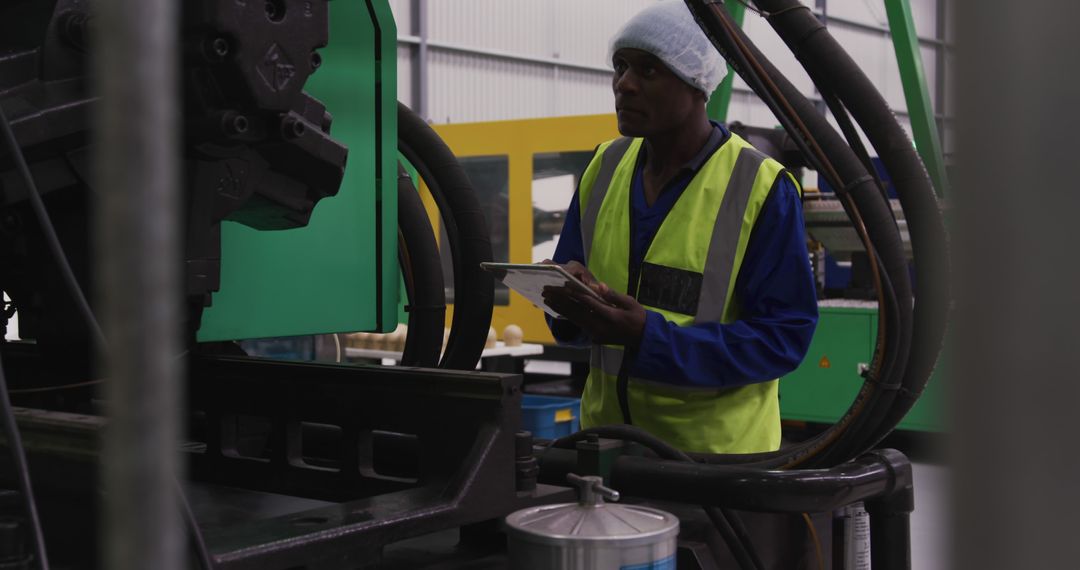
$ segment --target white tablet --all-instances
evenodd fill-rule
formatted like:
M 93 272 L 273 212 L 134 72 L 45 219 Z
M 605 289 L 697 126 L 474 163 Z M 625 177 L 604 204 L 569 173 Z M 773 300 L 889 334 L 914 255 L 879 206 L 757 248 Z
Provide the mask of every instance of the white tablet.
M 528 264 L 494 263 L 481 263 L 481 267 L 492 274 L 497 279 L 526 298 L 535 305 L 554 317 L 559 317 L 557 313 L 546 305 L 543 299 L 542 292 L 545 287 L 561 287 L 566 286 L 592 296 L 602 302 L 607 303 L 598 293 L 567 272 L 561 266 L 552 264 Z

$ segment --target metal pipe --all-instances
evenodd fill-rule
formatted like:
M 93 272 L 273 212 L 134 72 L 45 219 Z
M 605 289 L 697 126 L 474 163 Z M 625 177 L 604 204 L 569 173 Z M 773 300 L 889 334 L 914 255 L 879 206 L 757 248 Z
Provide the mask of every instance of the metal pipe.
M 912 487 L 912 474 L 909 462 L 903 454 L 894 450 L 883 450 L 867 454 L 854 461 L 827 469 L 778 471 L 734 466 L 682 462 L 627 455 L 616 457 L 611 466 L 610 485 L 628 496 L 763 512 L 823 512 L 861 501 L 905 491 Z M 556 484 L 578 468 L 578 450 L 548 449 L 538 456 L 541 464 L 540 482 Z
M 914 508 L 914 494 L 911 486 L 885 497 L 867 501 L 865 507 L 870 519 L 871 567 L 877 570 L 911 570 L 910 529 L 910 515 Z
M 95 182 L 96 196 L 97 290 L 108 349 L 106 356 L 106 399 L 110 418 L 104 444 L 104 567 L 114 570 L 179 570 L 186 567 L 183 554 L 183 534 L 174 484 L 179 471 L 178 438 L 180 395 L 180 289 L 177 86 L 179 16 L 175 0 L 107 0 L 98 4 L 96 76 L 101 100 L 95 119 Z

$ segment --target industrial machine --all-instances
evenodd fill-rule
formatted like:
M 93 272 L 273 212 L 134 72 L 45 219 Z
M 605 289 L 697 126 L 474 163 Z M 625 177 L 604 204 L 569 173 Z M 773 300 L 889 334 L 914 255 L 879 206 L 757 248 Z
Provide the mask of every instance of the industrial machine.
M 819 24 L 793 0 L 758 0 L 781 36 L 799 50 L 818 86 L 863 125 L 893 176 L 908 221 L 920 292 L 918 312 L 912 309 L 911 286 L 898 228 L 859 156 L 750 44 L 720 4 L 687 2 L 711 40 L 777 114 L 805 159 L 833 183 L 872 261 L 881 314 L 877 346 L 851 410 L 824 434 L 778 452 L 747 456 L 689 456 L 629 425 L 593 428 L 556 441 L 537 441 L 520 429 L 521 381 L 517 375 L 474 372 L 497 295 L 478 263 L 493 259 L 491 233 L 468 179 L 438 135 L 394 99 L 394 22 L 383 0 L 189 0 L 182 4 L 179 32 L 182 256 L 183 351 L 171 358 L 187 367 L 178 407 L 187 427 L 179 439 L 187 470 L 179 483 L 158 490 L 182 504 L 193 565 L 220 569 L 443 568 L 507 568 L 503 518 L 522 509 L 574 501 L 579 477 L 597 477 L 629 499 L 675 503 L 682 530 L 673 562 L 683 569 L 791 567 L 815 558 L 823 568 L 833 549 L 831 512 L 861 502 L 869 514 L 873 563 L 878 569 L 910 568 L 907 518 L 912 508 L 911 467 L 899 452 L 872 450 L 914 404 L 934 365 L 941 339 L 941 229 L 932 187 L 910 145 L 886 144 L 904 137 L 878 95 L 827 32 L 798 43 Z M 96 74 L 116 72 L 89 65 L 100 17 L 93 1 L 12 1 L 0 5 L 0 264 L 0 287 L 12 300 L 4 315 L 18 313 L 20 341 L 0 344 L 3 392 L 5 440 L 14 468 L 2 470 L 0 563 L 9 567 L 102 568 L 100 545 L 122 543 L 99 526 L 103 476 L 101 442 L 111 417 L 102 411 L 110 374 L 93 365 L 105 343 L 86 294 L 102 271 L 89 245 L 95 200 L 115 189 L 95 187 Z M 389 331 L 397 323 L 398 281 L 403 280 L 410 328 L 404 368 L 276 361 L 247 357 L 229 340 L 357 330 Z M 435 235 L 405 166 L 422 179 L 438 209 L 453 270 L 454 306 L 449 344 L 440 354 L 446 300 Z

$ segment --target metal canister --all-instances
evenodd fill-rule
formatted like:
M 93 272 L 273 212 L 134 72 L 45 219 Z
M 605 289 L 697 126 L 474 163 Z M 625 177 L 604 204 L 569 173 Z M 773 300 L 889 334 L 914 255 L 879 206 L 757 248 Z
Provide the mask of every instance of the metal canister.
M 601 477 L 581 477 L 572 474 L 567 478 L 579 487 L 579 502 L 534 507 L 517 511 L 506 518 L 511 567 L 517 570 L 674 570 L 679 520 L 670 513 L 648 507 L 605 503 L 603 499 L 618 500 L 618 493 L 604 486 Z

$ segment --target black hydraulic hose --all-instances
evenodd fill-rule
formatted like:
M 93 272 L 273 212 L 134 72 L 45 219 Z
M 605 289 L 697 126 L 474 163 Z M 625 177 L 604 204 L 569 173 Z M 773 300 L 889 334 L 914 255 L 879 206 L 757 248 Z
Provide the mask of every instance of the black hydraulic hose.
M 625 454 L 615 458 L 610 466 L 610 485 L 629 496 L 691 504 L 723 505 L 746 511 L 786 513 L 825 512 L 860 501 L 892 495 L 912 487 L 913 477 L 909 460 L 900 451 L 885 449 L 867 453 L 851 461 L 825 469 L 768 470 L 742 465 L 712 465 Z M 576 469 L 581 451 L 549 447 L 537 456 L 540 466 L 540 483 L 556 484 L 564 480 L 566 473 Z
M 399 164 L 398 179 L 398 216 L 400 243 L 399 258 L 406 278 L 408 329 L 401 365 L 437 368 L 442 345 L 445 316 L 445 290 L 437 243 L 427 213 L 408 173 Z
M 806 467 L 825 466 L 845 461 L 870 449 L 867 434 L 874 432 L 885 414 L 893 404 L 906 362 L 911 331 L 910 284 L 902 249 L 892 251 L 888 258 L 893 262 L 887 265 L 873 244 L 867 243 L 866 248 L 875 273 L 875 286 L 878 290 L 880 313 L 878 338 L 872 367 L 863 386 L 847 414 L 830 431 L 789 453 L 792 459 L 784 467 Z M 739 28 L 728 26 L 731 32 L 747 50 L 758 66 L 781 91 L 785 100 L 793 95 L 808 124 L 820 123 L 824 128 L 811 129 L 812 136 L 817 139 L 823 134 L 835 139 L 836 134 L 802 95 L 789 84 L 756 49 Z M 839 195 L 845 210 L 861 234 L 893 235 L 899 244 L 900 237 L 890 206 L 878 184 L 873 184 L 887 217 L 881 215 L 870 230 L 857 204 L 866 202 L 853 192 Z M 902 298 L 892 283 L 892 275 L 897 275 L 906 289 Z M 834 148 L 846 151 L 852 150 L 842 142 Z M 848 156 L 837 162 L 844 164 L 852 159 Z M 867 195 L 870 204 L 875 201 Z
M 399 102 L 398 107 L 398 138 L 399 150 L 416 169 L 430 190 L 440 210 L 440 215 L 446 229 L 454 262 L 454 309 L 450 335 L 439 367 L 472 371 L 479 360 L 486 341 L 494 303 L 494 283 L 490 275 L 480 267 L 480 263 L 492 261 L 492 252 L 488 225 L 475 192 L 460 164 L 440 137 L 416 114 Z
M 548 447 L 563 448 L 586 439 L 591 435 L 637 443 L 651 450 L 661 458 L 675 461 L 695 463 L 690 456 L 640 428 L 630 425 L 610 425 L 585 429 L 555 441 Z M 702 505 L 703 510 L 727 544 L 733 555 L 744 570 L 753 569 L 763 570 L 764 566 L 754 547 L 748 532 L 737 514 L 727 508 Z
M 846 109 L 835 94 L 830 91 L 823 91 L 819 88 L 823 99 L 836 120 L 845 138 L 873 179 L 884 200 L 890 204 L 890 211 L 893 215 L 894 224 L 897 221 L 893 212 L 887 190 L 883 181 L 877 171 L 867 150 Z
M 947 235 L 932 183 L 918 154 L 913 147 L 907 134 L 897 122 L 884 99 L 854 61 L 816 18 L 802 10 L 786 10 L 796 4 L 795 0 L 758 0 L 757 4 L 763 9 L 777 14 L 768 20 L 817 83 L 834 91 L 866 134 L 892 179 L 905 214 L 915 259 L 916 289 L 920 299 L 914 310 L 914 335 L 918 342 L 913 346 L 898 397 L 872 438 L 880 440 L 898 423 L 914 404 L 924 388 L 937 361 L 945 333 L 949 304 Z
M 864 443 L 866 433 L 874 430 L 892 404 L 905 367 L 910 335 L 910 286 L 902 247 L 891 250 L 888 262 L 879 255 L 876 246 L 867 244 L 866 249 L 875 272 L 880 262 L 881 275 L 875 275 L 879 296 L 880 326 L 874 364 L 847 414 L 824 434 L 788 452 L 789 460 L 782 466 L 789 467 L 797 466 L 808 467 L 829 465 L 847 460 L 862 453 L 867 447 Z M 856 228 L 869 226 L 868 235 L 890 234 L 899 246 L 901 233 L 896 229 L 891 208 L 874 185 L 865 185 L 862 190 L 866 193 L 864 201 L 854 191 L 838 195 Z M 760 65 L 783 93 L 784 98 L 791 97 L 796 101 L 795 106 L 810 125 L 813 137 L 839 138 L 808 101 L 772 67 L 738 28 L 730 28 L 754 59 L 761 59 Z M 872 188 L 881 206 L 872 224 L 860 214 L 860 205 L 875 202 L 869 195 Z M 844 141 L 833 147 L 850 153 L 839 164 L 849 164 L 853 156 Z M 901 294 L 890 282 L 897 279 L 904 288 Z
M 813 465 L 814 458 L 846 432 L 852 423 L 863 414 L 872 421 L 891 405 L 894 394 L 888 387 L 898 384 L 906 359 L 911 330 L 910 314 L 911 298 L 910 284 L 899 233 L 896 229 L 889 206 L 875 187 L 872 178 L 849 147 L 807 99 L 768 62 L 738 28 L 723 18 L 730 18 L 720 9 L 715 13 L 701 0 L 687 0 L 687 4 L 715 45 L 732 62 L 733 66 L 762 97 L 779 117 L 793 112 L 807 132 L 792 132 L 793 138 L 803 137 L 811 139 L 824 156 L 818 163 L 826 161 L 836 170 L 838 195 L 843 199 L 849 197 L 862 215 L 872 245 L 867 251 L 877 254 L 886 274 L 892 282 L 898 308 L 898 322 L 890 324 L 891 333 L 898 336 L 898 349 L 894 353 L 881 351 L 884 360 L 881 370 L 888 372 L 866 382 L 849 411 L 837 424 L 819 436 L 792 449 L 766 454 L 724 456 L 723 461 L 740 462 L 753 461 L 764 467 Z M 776 98 L 766 85 L 767 81 L 776 90 Z M 759 70 L 765 73 L 765 78 L 756 77 Z M 785 121 L 785 127 L 790 128 L 794 121 Z M 822 173 L 829 177 L 828 168 Z M 783 105 L 777 98 L 783 98 Z

